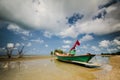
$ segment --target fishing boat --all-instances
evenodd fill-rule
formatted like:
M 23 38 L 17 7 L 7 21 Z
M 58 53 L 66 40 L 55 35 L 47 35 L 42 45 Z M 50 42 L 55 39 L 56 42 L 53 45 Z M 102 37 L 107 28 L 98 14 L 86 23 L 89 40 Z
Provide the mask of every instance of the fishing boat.
M 58 60 L 69 62 L 84 62 L 88 63 L 95 55 L 91 54 L 82 55 L 78 56 L 72 56 L 64 55 L 60 53 L 56 52 L 58 53 L 55 53 L 57 57 Z
M 76 56 L 70 56 L 63 54 L 59 53 L 55 53 L 56 57 L 57 55 L 57 60 L 64 62 L 72 63 L 77 64 L 79 64 L 86 67 L 92 68 L 96 67 L 100 67 L 101 65 L 97 63 L 88 62 L 96 55 L 92 54 L 89 54 Z
M 88 62 L 96 55 L 88 53 L 85 55 L 83 55 L 75 56 L 76 52 L 75 48 L 77 48 L 75 47 L 80 45 L 80 41 L 79 43 L 78 39 L 70 50 L 70 52 L 66 54 L 62 53 L 58 52 L 60 51 L 55 52 L 55 56 L 56 55 L 58 60 L 66 62 L 74 63 L 81 64 L 87 66 L 91 66 L 89 67 L 97 66 L 95 64 L 91 63 Z

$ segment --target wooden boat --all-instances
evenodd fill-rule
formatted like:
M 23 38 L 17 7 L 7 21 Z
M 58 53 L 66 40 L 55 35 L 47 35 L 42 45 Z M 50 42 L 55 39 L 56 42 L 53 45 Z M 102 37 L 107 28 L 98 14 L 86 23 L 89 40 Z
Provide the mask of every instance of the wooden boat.
M 59 53 L 55 53 L 57 57 L 58 60 L 69 62 L 84 62 L 88 63 L 90 59 L 91 60 L 95 55 L 91 54 L 87 55 L 73 56 L 64 55 Z
M 93 66 L 99 66 L 97 65 L 92 64 L 94 63 L 89 63 L 89 62 L 95 55 L 89 53 L 85 55 L 75 56 L 74 57 L 75 53 L 72 53 L 72 55 L 70 51 L 70 54 L 64 54 L 65 53 L 62 54 L 57 51 L 57 53 L 55 50 L 55 55 L 56 55 L 58 60 L 66 62 L 74 63 L 81 64 L 83 65 L 92 67 Z M 73 46 L 70 50 L 71 51 L 72 51 L 76 49 L 74 48 L 78 45 L 79 47 L 80 43 L 78 40 L 77 40 Z M 74 51 L 74 52 L 75 52 L 76 51 Z
M 88 62 L 96 55 L 91 54 L 87 55 L 89 54 L 85 55 L 75 56 L 69 56 L 64 54 L 56 53 L 55 53 L 57 57 L 58 60 L 65 62 L 73 63 L 82 65 L 83 66 L 90 67 L 88 68 L 100 67 L 101 65 L 96 63 Z

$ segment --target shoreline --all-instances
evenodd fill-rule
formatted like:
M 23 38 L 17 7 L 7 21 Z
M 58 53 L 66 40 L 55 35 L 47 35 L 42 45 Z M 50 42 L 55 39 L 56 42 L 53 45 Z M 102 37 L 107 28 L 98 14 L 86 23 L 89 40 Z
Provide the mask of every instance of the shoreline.
M 52 56 L 25 56 L 21 58 L 13 57 L 9 59 L 7 58 L 2 58 L 1 56 L 0 61 L 0 62 L 9 61 L 21 61 L 32 60 L 41 59 L 45 59 L 52 58 Z

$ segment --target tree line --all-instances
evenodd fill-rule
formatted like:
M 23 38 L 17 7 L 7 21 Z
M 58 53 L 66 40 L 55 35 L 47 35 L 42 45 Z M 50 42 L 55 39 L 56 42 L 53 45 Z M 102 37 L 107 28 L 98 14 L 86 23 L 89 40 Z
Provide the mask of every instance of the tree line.
M 101 53 L 101 55 L 120 55 L 120 52 L 116 52 L 114 53 Z

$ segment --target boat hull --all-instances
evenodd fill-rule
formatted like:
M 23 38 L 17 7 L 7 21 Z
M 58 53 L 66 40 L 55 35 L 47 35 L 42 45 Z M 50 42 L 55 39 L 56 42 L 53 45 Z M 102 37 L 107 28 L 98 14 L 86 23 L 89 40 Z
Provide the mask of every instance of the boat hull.
M 58 60 L 69 62 L 77 61 L 80 62 L 89 62 L 89 60 L 90 60 L 96 55 L 86 55 L 74 56 L 61 56 L 57 55 Z
M 83 62 L 87 62 L 96 55 L 84 55 L 82 56 L 57 56 L 58 59 L 62 61 L 66 61 L 70 62 L 75 61 Z

